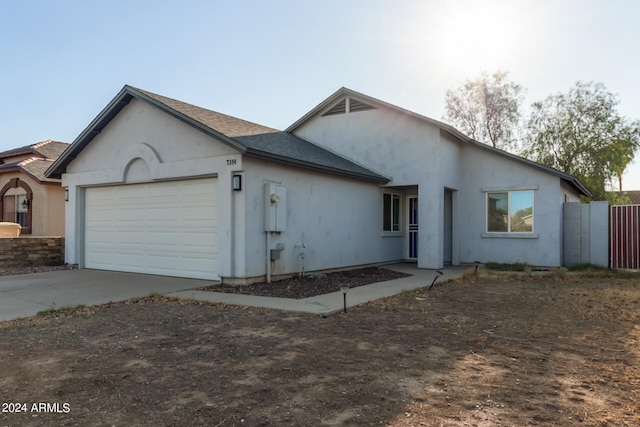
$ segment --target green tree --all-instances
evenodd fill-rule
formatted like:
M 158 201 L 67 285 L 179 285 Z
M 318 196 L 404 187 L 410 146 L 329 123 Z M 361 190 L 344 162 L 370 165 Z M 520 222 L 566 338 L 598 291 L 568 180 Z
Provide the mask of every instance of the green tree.
M 490 76 L 485 73 L 475 80 L 469 80 L 455 90 L 447 90 L 445 101 L 445 120 L 458 129 L 476 141 L 490 144 L 495 148 L 508 149 L 512 147 L 516 141 L 517 129 L 521 116 L 520 107 L 522 100 L 521 96 L 522 88 L 508 79 L 507 73 L 499 71 Z
M 639 122 L 627 120 L 617 112 L 618 101 L 616 96 L 607 91 L 603 84 L 585 83 L 579 82 L 566 93 L 561 93 L 547 97 L 544 101 L 534 103 L 526 127 L 526 131 L 522 155 L 527 158 L 576 176 L 590 189 L 595 200 L 607 200 L 606 188 L 617 179 L 621 181 L 623 173 L 640 145 Z

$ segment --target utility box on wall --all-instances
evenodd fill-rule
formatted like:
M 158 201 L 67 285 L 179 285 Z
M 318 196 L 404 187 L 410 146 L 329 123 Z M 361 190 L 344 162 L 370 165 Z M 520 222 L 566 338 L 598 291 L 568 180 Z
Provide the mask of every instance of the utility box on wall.
M 273 183 L 265 183 L 265 231 L 270 232 L 281 232 L 286 230 L 286 187 Z

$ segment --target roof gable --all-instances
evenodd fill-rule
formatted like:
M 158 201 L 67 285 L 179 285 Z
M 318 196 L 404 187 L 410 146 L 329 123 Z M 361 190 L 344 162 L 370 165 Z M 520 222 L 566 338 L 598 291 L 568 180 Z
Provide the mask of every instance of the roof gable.
M 337 102 L 332 106 L 327 109 L 320 115 L 325 116 L 352 113 L 356 112 L 370 110 L 377 108 L 365 102 L 363 102 L 354 97 L 344 96 Z
M 430 118 L 344 87 L 342 87 L 315 107 L 286 129 L 285 132 L 292 133 L 307 122 L 318 116 L 327 116 L 326 112 L 333 110 L 337 105 L 341 105 L 342 99 L 354 99 L 361 104 L 369 106 L 372 108 L 381 108 L 388 109 L 407 116 L 419 121 L 432 125 L 463 143 L 469 144 L 479 148 L 487 150 L 495 154 L 518 162 L 556 176 L 563 180 L 569 184 L 580 193 L 585 196 L 590 197 L 591 193 L 581 181 L 576 177 L 558 170 L 532 161 L 508 152 L 495 148 L 472 139 L 448 124 Z
M 53 163 L 46 172 L 46 176 L 60 178 L 67 166 L 111 121 L 134 98 L 150 103 L 164 112 L 245 154 L 332 173 L 337 173 L 362 179 L 386 183 L 388 179 L 309 142 L 274 129 L 213 111 L 129 86 L 125 86 L 76 139 L 60 158 Z

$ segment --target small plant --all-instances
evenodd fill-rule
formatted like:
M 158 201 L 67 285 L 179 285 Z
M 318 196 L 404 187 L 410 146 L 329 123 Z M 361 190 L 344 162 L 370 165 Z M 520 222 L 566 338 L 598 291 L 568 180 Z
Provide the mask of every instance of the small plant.
M 566 277 L 568 270 L 568 269 L 564 267 L 561 267 L 556 270 L 555 269 L 554 275 L 559 279 L 564 280 Z
M 52 308 L 44 310 L 39 311 L 36 315 L 41 317 L 48 316 L 54 314 L 67 313 L 84 308 L 86 306 L 83 304 L 79 304 L 75 306 L 65 306 L 58 308 Z

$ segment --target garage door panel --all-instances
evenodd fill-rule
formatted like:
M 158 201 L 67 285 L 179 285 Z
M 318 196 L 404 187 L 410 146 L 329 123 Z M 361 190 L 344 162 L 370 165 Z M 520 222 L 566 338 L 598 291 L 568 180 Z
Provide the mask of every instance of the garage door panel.
M 96 214 L 94 218 L 94 223 L 111 223 L 113 220 L 113 216 L 117 214 L 112 210 L 108 210 L 106 209 L 103 211 L 96 212 Z
M 92 268 L 102 269 L 102 267 L 106 267 L 105 268 L 114 264 L 116 260 L 115 256 L 112 252 L 96 250 L 96 251 L 89 255 L 86 259 L 87 265 L 90 261 L 93 266 Z
M 90 188 L 86 190 L 85 266 L 90 268 L 209 279 L 217 279 L 217 239 L 216 200 L 217 182 L 215 178 L 206 179 Z
M 103 244 L 112 244 L 116 242 L 116 237 L 114 233 L 106 232 L 93 231 L 86 235 L 87 240 L 91 239 L 92 243 L 93 241 L 96 246 Z
M 180 235 L 180 240 L 182 245 L 187 246 L 191 246 L 195 248 L 204 247 L 211 247 L 215 248 L 216 246 L 215 234 L 210 233 L 194 232 L 190 233 L 186 232 L 182 232 Z
M 147 241 L 148 247 L 152 250 L 162 248 L 167 248 L 175 246 L 176 247 L 181 245 L 180 236 L 180 232 L 177 230 L 172 231 L 168 230 L 164 230 L 159 232 L 147 235 Z
M 127 245 L 129 250 L 133 249 L 137 250 L 139 249 L 143 249 L 142 245 L 145 245 L 146 237 L 144 232 L 127 230 L 120 230 L 114 233 L 115 237 L 115 243 L 119 246 L 124 250 L 127 250 Z
M 118 221 L 129 221 L 133 223 L 140 223 L 144 221 L 145 211 L 141 209 L 132 208 L 126 207 L 121 207 L 118 211 L 114 212 L 115 216 Z

